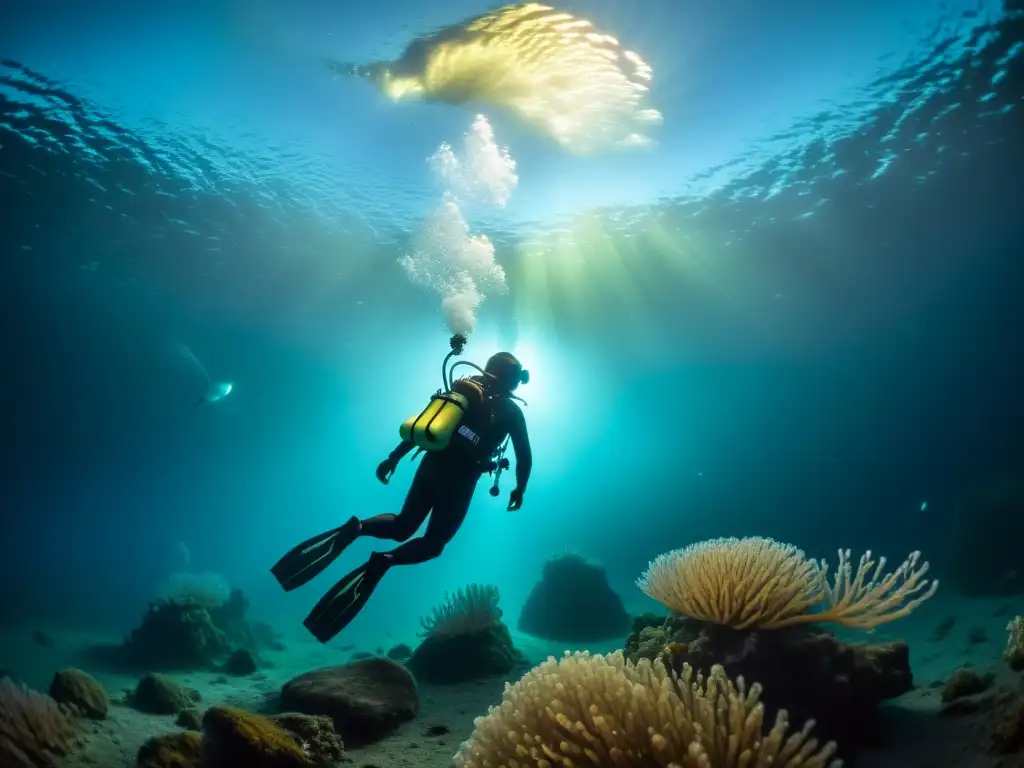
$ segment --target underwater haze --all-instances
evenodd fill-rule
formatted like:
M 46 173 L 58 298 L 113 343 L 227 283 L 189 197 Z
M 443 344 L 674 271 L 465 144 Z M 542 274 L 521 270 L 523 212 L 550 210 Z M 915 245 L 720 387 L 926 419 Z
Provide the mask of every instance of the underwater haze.
M 489 586 L 527 668 L 567 649 L 607 653 L 627 646 L 630 621 L 576 638 L 533 628 L 526 609 L 551 566 L 579 555 L 623 614 L 696 615 L 646 589 L 641 575 L 658 556 L 721 537 L 768 537 L 836 565 L 837 549 L 887 556 L 890 569 L 918 549 L 941 585 L 936 597 L 872 641 L 906 638 L 921 686 L 963 665 L 1001 664 L 1006 621 L 1024 609 L 1024 480 L 1024 357 L 1020 337 L 1024 322 L 1024 8 L 1015 0 L 874 0 L 856 3 L 579 0 L 502 8 L 477 0 L 97 2 L 42 1 L 4 9 L 0 33 L 0 320 L 3 324 L 0 672 L 43 691 L 59 666 L 83 667 L 112 689 L 125 669 L 110 658 L 170 589 L 241 590 L 249 618 L 277 638 L 256 658 L 269 689 L 297 674 L 419 641 L 423 618 L 469 585 Z M 321 646 L 302 625 L 315 603 L 341 575 L 397 543 L 361 537 L 311 586 L 285 593 L 270 569 L 293 545 L 351 519 L 398 512 L 425 456 L 403 456 L 386 486 L 374 474 L 400 441 L 399 426 L 446 388 L 441 367 L 455 333 L 468 339 L 458 358 L 482 366 L 497 351 L 511 351 L 530 375 L 518 389 L 534 462 L 521 509 L 508 511 L 519 455 L 510 447 L 496 497 L 484 474 L 462 526 L 436 559 L 391 568 L 357 617 Z M 440 766 L 519 672 L 513 665 L 455 717 Z M 946 615 L 977 616 L 993 641 L 928 646 L 932 626 Z M 141 739 L 173 729 L 132 719 L 130 766 Z M 185 682 L 219 703 L 194 670 Z

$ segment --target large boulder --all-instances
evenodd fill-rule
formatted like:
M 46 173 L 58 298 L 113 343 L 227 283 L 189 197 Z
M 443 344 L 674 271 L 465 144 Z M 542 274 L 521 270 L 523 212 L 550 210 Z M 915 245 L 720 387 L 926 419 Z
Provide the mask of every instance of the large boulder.
M 333 721 L 336 730 L 348 744 L 364 744 L 379 740 L 418 714 L 420 705 L 417 684 L 411 673 L 401 664 L 385 658 L 370 658 L 311 671 L 288 681 L 281 690 L 280 701 L 282 709 L 314 715 L 325 715 Z
M 520 630 L 540 638 L 569 643 L 591 642 L 621 637 L 629 627 L 629 618 L 620 596 L 610 587 L 604 568 L 578 555 L 566 554 L 551 558 L 544 566 L 541 580 L 535 585 L 523 607 L 518 624 Z

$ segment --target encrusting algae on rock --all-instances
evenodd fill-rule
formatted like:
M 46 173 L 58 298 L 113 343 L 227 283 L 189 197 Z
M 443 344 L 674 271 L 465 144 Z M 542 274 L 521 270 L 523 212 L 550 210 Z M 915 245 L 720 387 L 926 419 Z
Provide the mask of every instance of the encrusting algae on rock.
M 139 750 L 137 758 L 137 764 L 139 768 L 199 768 L 201 756 L 201 736 L 198 732 L 186 731 L 181 733 L 169 734 L 154 737 L 145 742 Z
M 155 737 L 145 743 L 138 753 L 138 765 L 142 768 L 291 768 L 328 768 L 343 758 L 344 748 L 329 718 L 299 714 L 261 715 L 230 707 L 214 707 L 207 711 L 202 721 L 203 734 L 193 731 Z
M 82 716 L 98 720 L 106 719 L 109 707 L 109 699 L 103 686 L 93 677 L 84 671 L 73 668 L 64 668 L 55 673 L 51 683 L 49 694 L 57 702 L 73 708 Z
M 203 757 L 205 762 L 216 765 L 243 764 L 293 765 L 300 766 L 314 764 L 293 736 L 266 717 L 229 707 L 216 707 L 207 711 L 203 719 Z
M 204 766 L 248 766 L 252 768 L 289 768 L 303 766 L 328 766 L 340 759 L 343 750 L 341 742 L 333 732 L 329 719 L 298 715 L 264 716 L 229 707 L 215 707 L 207 711 L 203 719 L 202 757 Z

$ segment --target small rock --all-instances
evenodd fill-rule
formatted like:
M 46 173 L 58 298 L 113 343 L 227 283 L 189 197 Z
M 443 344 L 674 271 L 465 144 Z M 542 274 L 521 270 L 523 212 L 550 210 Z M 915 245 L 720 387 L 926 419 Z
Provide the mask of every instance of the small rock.
M 970 696 L 983 692 L 991 685 L 994 677 L 990 674 L 982 676 L 969 668 L 962 668 L 955 671 L 946 684 L 941 697 L 942 701 L 947 703 L 966 696 Z
M 229 707 L 214 707 L 207 711 L 203 720 L 203 762 L 211 765 L 242 766 L 249 768 L 298 768 L 309 763 L 305 753 L 294 737 L 265 717 Z
M 245 676 L 250 675 L 256 672 L 258 667 L 255 659 L 253 655 L 249 650 L 243 649 L 237 649 L 230 654 L 225 665 L 225 671 L 234 676 Z
M 342 757 L 343 747 L 327 717 L 315 718 L 302 715 L 287 715 L 268 717 L 229 707 L 213 707 L 203 717 L 203 763 L 218 766 L 244 766 L 248 768 L 300 768 L 313 765 L 331 766 Z
M 102 720 L 106 718 L 109 706 L 109 701 L 106 691 L 98 681 L 86 672 L 73 668 L 64 668 L 55 674 L 50 687 L 50 696 L 59 703 L 72 706 L 85 716 L 93 719 Z
M 154 737 L 145 742 L 139 750 L 137 757 L 137 768 L 199 768 L 201 759 L 201 735 L 193 730 L 180 733 L 163 735 Z
M 387 651 L 386 657 L 393 660 L 401 662 L 409 659 L 412 655 L 413 651 L 411 647 L 405 643 L 401 643 L 396 645 Z
M 190 730 L 199 731 L 202 727 L 202 713 L 197 709 L 191 707 L 180 712 L 176 721 L 177 726 Z
M 273 721 L 305 744 L 307 752 L 316 763 L 332 764 L 344 759 L 344 745 L 329 717 L 294 713 L 285 713 L 272 716 Z
M 173 715 L 191 707 L 199 701 L 200 697 L 197 691 L 179 685 L 165 675 L 154 673 L 141 678 L 132 694 L 130 704 L 137 710 L 151 714 Z
M 450 729 L 447 725 L 441 724 L 436 724 L 428 727 L 424 730 L 423 735 L 427 737 L 438 737 L 450 733 Z

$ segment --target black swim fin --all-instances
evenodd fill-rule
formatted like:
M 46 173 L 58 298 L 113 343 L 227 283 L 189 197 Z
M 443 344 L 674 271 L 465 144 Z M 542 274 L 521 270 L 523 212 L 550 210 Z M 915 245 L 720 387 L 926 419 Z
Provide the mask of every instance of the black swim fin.
M 374 554 L 367 562 L 350 572 L 323 596 L 303 622 L 309 631 L 322 643 L 326 643 L 337 635 L 351 623 L 365 605 L 390 565 L 390 555 Z
M 361 528 L 360 519 L 353 517 L 341 526 L 310 538 L 293 548 L 270 569 L 285 591 L 290 591 L 309 582 L 327 568 L 359 535 Z

